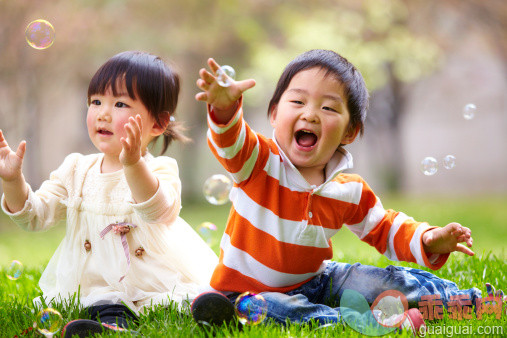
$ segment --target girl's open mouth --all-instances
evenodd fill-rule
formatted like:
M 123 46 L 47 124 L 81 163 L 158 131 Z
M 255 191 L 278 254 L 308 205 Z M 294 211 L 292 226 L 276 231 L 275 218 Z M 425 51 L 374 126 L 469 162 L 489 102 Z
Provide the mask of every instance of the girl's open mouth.
M 113 133 L 107 130 L 101 129 L 97 131 L 99 132 L 98 133 L 101 135 L 113 135 Z

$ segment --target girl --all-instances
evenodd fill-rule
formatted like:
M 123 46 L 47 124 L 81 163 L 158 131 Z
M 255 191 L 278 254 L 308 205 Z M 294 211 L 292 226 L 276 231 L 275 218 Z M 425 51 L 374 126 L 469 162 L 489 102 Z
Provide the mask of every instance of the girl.
M 179 76 L 157 56 L 141 52 L 124 52 L 114 56 L 97 71 L 89 85 L 87 123 L 89 137 L 99 153 L 90 155 L 70 154 L 35 193 L 25 181 L 21 170 L 27 143 L 22 140 L 15 153 L 9 146 L 0 130 L 0 176 L 3 185 L 2 208 L 16 224 L 29 231 L 43 231 L 66 218 L 66 235 L 42 275 L 39 284 L 46 302 L 60 301 L 72 297 L 79 289 L 79 299 L 95 320 L 99 311 L 101 323 L 112 324 L 102 326 L 96 321 L 80 320 L 69 323 L 65 330 L 68 335 L 84 332 L 100 332 L 106 327 L 127 327 L 126 318 L 135 316 L 143 307 L 159 304 L 166 305 L 173 301 L 180 305 L 194 297 L 199 284 L 208 284 L 217 260 L 216 255 L 183 219 L 179 218 L 181 185 L 176 160 L 165 156 L 154 157 L 147 150 L 147 145 L 161 136 L 163 140 L 162 154 L 173 140 L 186 140 L 174 118 L 179 92 Z

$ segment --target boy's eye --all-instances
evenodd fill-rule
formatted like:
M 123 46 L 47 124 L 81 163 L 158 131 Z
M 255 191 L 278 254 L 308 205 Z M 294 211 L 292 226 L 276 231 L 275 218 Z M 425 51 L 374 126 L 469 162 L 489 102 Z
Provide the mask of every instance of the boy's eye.
M 115 107 L 122 108 L 127 108 L 130 107 L 126 104 L 122 102 L 116 102 Z
M 298 100 L 293 100 L 290 102 L 297 104 L 303 104 L 303 102 Z
M 101 104 L 100 100 L 96 99 L 95 99 L 91 101 L 91 104 L 94 105 L 100 105 Z

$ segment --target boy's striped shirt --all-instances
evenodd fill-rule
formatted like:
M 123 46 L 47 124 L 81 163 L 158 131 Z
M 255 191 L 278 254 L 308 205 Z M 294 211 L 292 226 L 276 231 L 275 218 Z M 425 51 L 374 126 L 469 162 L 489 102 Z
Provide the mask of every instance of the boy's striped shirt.
M 233 178 L 234 184 L 230 194 L 232 205 L 225 232 L 220 245 L 220 258 L 211 280 L 211 285 L 215 290 L 241 292 L 248 291 L 256 292 L 269 291 L 286 292 L 300 286 L 324 270 L 326 263 L 333 255 L 330 238 L 339 231 L 344 224 L 363 241 L 371 245 L 390 259 L 414 262 L 436 270 L 445 263 L 448 255 L 434 255 L 429 259 L 424 252 L 421 239 L 423 232 L 431 228 L 428 224 L 417 222 L 402 213 L 384 209 L 380 201 L 362 178 L 357 175 L 340 173 L 353 165 L 351 155 L 343 149 L 338 151 L 327 166 L 326 182 L 320 186 L 310 186 L 279 148 L 274 140 L 253 132 L 243 119 L 240 107 L 228 125 L 218 125 L 213 120 L 211 110 L 208 115 L 208 143 L 212 152 Z

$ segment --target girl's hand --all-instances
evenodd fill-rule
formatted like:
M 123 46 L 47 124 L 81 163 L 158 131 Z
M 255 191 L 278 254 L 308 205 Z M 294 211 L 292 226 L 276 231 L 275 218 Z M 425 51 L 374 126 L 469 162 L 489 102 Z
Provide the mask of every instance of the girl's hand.
M 5 181 L 12 181 L 18 179 L 22 176 L 22 169 L 23 159 L 25 154 L 26 148 L 26 141 L 21 141 L 15 153 L 12 149 L 11 149 L 3 135 L 3 133 L 0 129 L 0 178 Z
M 220 66 L 214 59 L 211 58 L 207 60 L 211 72 L 210 72 L 203 68 L 199 72 L 200 77 L 195 84 L 203 91 L 195 94 L 195 99 L 199 101 L 204 101 L 211 105 L 216 112 L 230 112 L 231 110 L 235 110 L 236 103 L 243 93 L 245 91 L 255 86 L 255 81 L 252 79 L 240 81 L 231 80 L 231 85 L 227 87 L 221 87 L 217 81 L 217 72 Z
M 135 117 L 129 117 L 128 123 L 125 124 L 124 127 L 128 137 L 122 137 L 120 141 L 122 145 L 122 150 L 119 156 L 119 159 L 123 166 L 130 166 L 136 164 L 140 159 L 142 155 L 141 142 L 142 122 L 141 117 L 138 113 Z
M 470 256 L 474 255 L 473 251 L 469 249 L 473 245 L 473 240 L 471 236 L 471 229 L 462 226 L 458 223 L 451 223 L 441 228 L 435 228 L 424 233 L 422 239 L 425 251 L 428 253 L 433 253 L 438 254 L 449 253 L 455 251 L 459 251 Z M 468 245 L 466 246 L 459 243 L 464 242 Z

